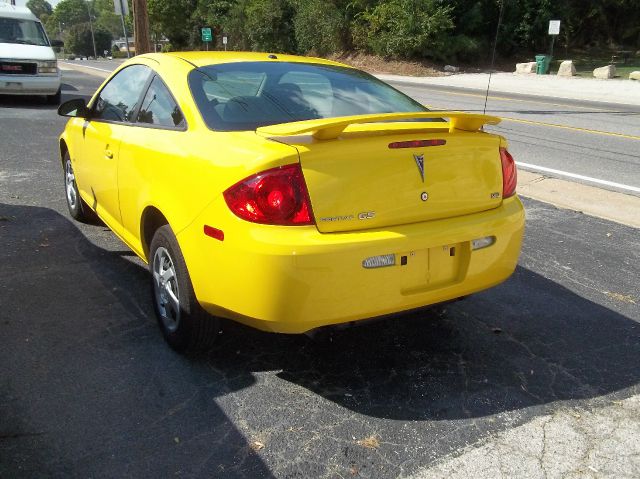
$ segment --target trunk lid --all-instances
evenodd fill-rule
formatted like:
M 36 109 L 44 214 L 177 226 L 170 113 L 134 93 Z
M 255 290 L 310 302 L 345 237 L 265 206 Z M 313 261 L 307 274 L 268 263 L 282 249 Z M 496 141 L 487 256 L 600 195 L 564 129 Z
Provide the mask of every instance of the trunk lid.
M 299 125 L 306 122 L 291 123 L 289 131 L 284 124 L 258 129 L 259 133 L 268 134 L 267 129 L 274 128 L 279 134 L 275 140 L 294 146 L 298 151 L 318 230 L 324 233 L 380 228 L 470 214 L 498 207 L 502 200 L 502 169 L 499 153 L 500 137 L 477 131 L 484 123 L 496 123 L 498 119 L 475 114 L 456 124 L 468 130 L 456 129 L 453 118 L 448 121 L 385 123 L 367 123 L 357 120 L 346 124 L 344 119 L 326 119 L 320 127 L 306 131 L 312 135 L 301 135 Z M 418 113 L 418 117 L 437 119 L 448 115 L 440 112 L 428 114 Z M 422 147 L 409 142 L 417 140 L 422 141 Z M 407 114 L 397 115 L 406 120 Z

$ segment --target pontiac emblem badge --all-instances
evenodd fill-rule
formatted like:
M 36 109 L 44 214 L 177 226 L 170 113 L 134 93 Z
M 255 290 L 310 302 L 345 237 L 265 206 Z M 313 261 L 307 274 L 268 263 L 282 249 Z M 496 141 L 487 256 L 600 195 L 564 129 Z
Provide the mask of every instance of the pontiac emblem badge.
M 414 158 L 420 173 L 422 180 L 424 184 L 424 154 L 413 154 Z

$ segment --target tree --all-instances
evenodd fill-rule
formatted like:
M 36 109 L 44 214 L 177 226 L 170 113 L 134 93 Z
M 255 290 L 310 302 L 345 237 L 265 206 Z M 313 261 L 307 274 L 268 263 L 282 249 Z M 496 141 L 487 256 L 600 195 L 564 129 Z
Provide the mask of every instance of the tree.
M 387 57 L 416 58 L 429 58 L 440 59 L 444 57 L 443 48 L 454 25 L 451 16 L 451 6 L 443 4 L 437 0 L 388 0 L 377 4 L 374 8 L 365 10 L 357 18 L 358 42 L 377 54 Z
M 68 26 L 86 22 L 88 21 L 88 12 L 87 3 L 82 0 L 61 0 L 56 6 L 51 17 L 55 17 L 55 22 L 60 22 Z
M 476 61 L 490 58 L 501 4 L 504 4 L 504 14 L 496 51 L 502 56 L 526 56 L 548 50 L 549 37 L 547 31 L 549 19 L 562 20 L 561 37 L 557 40 L 576 47 L 594 46 L 624 48 L 628 50 L 640 50 L 640 9 L 636 0 L 481 0 L 148 0 L 151 30 L 168 37 L 174 48 L 203 48 L 199 28 L 207 26 L 229 35 L 229 48 L 252 50 L 328 54 L 341 50 L 357 49 L 385 56 Z M 111 4 L 111 0 L 92 0 L 97 7 L 102 1 Z M 62 5 L 82 0 L 61 0 Z M 98 22 L 102 22 L 102 15 L 98 14 Z
M 189 46 L 190 42 L 194 37 L 193 33 L 194 27 L 192 20 L 192 16 L 195 11 L 196 6 L 196 2 L 191 0 L 174 0 L 170 1 L 162 0 L 148 0 L 148 9 L 151 26 L 152 31 L 159 31 L 169 39 L 173 47 L 179 49 L 183 49 Z
M 232 35 L 229 34 L 235 29 L 235 25 L 231 25 L 231 19 L 233 15 L 232 10 L 237 3 L 237 0 L 198 0 L 196 8 L 191 17 L 191 22 L 195 30 L 193 46 L 197 46 L 201 45 L 201 39 L 198 29 L 204 27 L 211 27 L 215 35 L 213 42 L 213 46 L 219 43 L 218 39 L 222 34 L 231 36 L 232 40 L 239 38 L 238 32 L 234 30 Z
M 94 52 L 90 26 L 88 22 L 87 23 L 77 24 L 69 28 L 65 48 L 69 51 L 77 55 L 88 56 L 93 56 Z M 112 37 L 111 32 L 101 29 L 94 29 L 94 33 L 97 53 L 101 55 L 104 50 L 111 50 L 111 45 Z
M 28 0 L 26 4 L 27 8 L 29 8 L 33 14 L 37 17 L 42 20 L 42 17 L 46 15 L 47 16 L 51 15 L 53 9 L 51 5 L 45 0 Z
M 311 52 L 318 55 L 324 55 L 342 50 L 344 45 L 343 39 L 346 23 L 343 16 L 335 4 L 330 1 L 320 0 L 297 0 L 295 4 L 294 28 L 295 38 L 299 52 L 304 54 Z
M 251 49 L 255 51 L 296 52 L 294 32 L 292 27 L 294 11 L 291 4 L 286 0 L 253 0 L 247 4 L 244 13 L 246 19 L 243 30 Z
M 114 0 L 94 0 L 91 11 L 96 15 L 95 25 L 98 28 L 109 31 L 115 39 L 124 36 L 120 16 L 115 14 L 114 5 Z M 133 31 L 130 24 L 130 17 L 128 16 L 124 18 L 127 25 L 128 34 Z

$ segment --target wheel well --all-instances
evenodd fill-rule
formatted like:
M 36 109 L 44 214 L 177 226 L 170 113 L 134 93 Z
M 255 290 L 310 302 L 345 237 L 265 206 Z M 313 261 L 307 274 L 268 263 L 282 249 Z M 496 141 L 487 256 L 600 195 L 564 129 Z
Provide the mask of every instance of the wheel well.
M 67 152 L 68 152 L 68 148 L 66 143 L 64 140 L 60 140 L 59 146 L 60 150 L 60 159 L 63 166 L 64 168 L 64 157 Z
M 141 223 L 141 238 L 143 250 L 146 257 L 149 258 L 149 248 L 154 235 L 157 229 L 164 225 L 169 224 L 163 214 L 157 208 L 150 206 L 143 211 Z

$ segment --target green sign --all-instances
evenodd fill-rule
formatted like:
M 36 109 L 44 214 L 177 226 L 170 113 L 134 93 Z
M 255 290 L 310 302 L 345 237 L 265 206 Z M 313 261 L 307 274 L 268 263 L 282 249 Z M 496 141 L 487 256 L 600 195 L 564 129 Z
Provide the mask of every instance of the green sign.
M 212 40 L 212 32 L 211 28 L 207 27 L 201 29 L 202 41 L 205 42 L 211 42 Z

